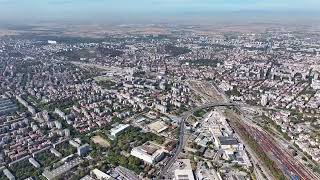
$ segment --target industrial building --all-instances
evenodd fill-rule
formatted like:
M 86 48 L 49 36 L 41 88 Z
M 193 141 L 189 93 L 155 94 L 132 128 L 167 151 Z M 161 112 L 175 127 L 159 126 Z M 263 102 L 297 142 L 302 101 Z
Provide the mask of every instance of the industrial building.
M 238 148 L 239 144 L 238 140 L 235 138 L 231 136 L 221 136 L 216 139 L 215 140 L 215 144 L 216 146 L 221 148 L 222 149 L 237 148 Z

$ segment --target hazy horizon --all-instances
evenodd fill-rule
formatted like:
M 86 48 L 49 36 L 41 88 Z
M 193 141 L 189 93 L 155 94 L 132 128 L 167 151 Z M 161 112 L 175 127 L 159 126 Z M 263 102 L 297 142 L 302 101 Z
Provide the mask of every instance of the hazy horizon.
M 312 23 L 320 19 L 320 0 L 220 0 L 119 0 L 0 0 L 0 13 L 1 11 L 0 23 L 5 24 L 22 24 L 46 22 L 65 23 L 100 23 L 104 24 L 113 23 L 170 23 L 174 22 L 181 23 L 200 23 L 241 21 L 248 22 L 289 22 L 293 23 L 297 22 Z

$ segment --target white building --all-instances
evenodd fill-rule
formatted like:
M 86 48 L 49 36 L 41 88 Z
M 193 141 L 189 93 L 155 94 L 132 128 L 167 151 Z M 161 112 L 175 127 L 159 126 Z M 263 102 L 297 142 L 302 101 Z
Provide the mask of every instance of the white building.
M 233 88 L 233 86 L 232 86 L 228 83 L 226 81 L 222 81 L 219 86 L 219 88 L 223 90 L 224 91 L 232 90 Z
M 73 140 L 69 140 L 69 144 L 76 148 L 77 148 L 81 145 Z
M 58 121 L 54 121 L 55 125 L 55 126 L 57 129 L 61 129 L 62 127 L 62 123 Z
M 181 159 L 177 161 L 178 165 L 178 170 L 177 168 L 174 172 L 174 180 L 195 180 L 192 169 L 191 164 L 189 159 Z
M 167 111 L 167 107 L 163 105 L 159 104 L 155 104 L 155 108 L 161 112 L 162 113 L 166 113 Z
M 111 129 L 110 132 L 111 138 L 115 138 L 126 129 L 131 125 L 128 124 L 119 124 L 119 125 Z
M 98 180 L 112 180 L 115 178 L 113 178 L 109 175 L 103 172 L 98 169 L 95 169 L 91 171 Z
M 160 147 L 156 145 L 152 144 L 151 144 L 148 142 L 143 145 L 138 147 L 133 148 L 131 151 L 131 155 L 136 157 L 150 164 L 154 164 L 158 162 L 164 157 L 164 153 L 165 151 Z
M 3 172 L 4 175 L 10 180 L 15 180 L 16 179 L 13 175 L 8 169 L 4 169 Z
M 56 156 L 56 157 L 61 158 L 62 156 L 62 154 L 55 149 L 54 148 L 50 148 L 50 152 Z
M 262 106 L 266 106 L 268 103 L 268 95 L 265 95 L 265 94 L 261 96 L 261 104 Z
M 56 108 L 54 112 L 62 118 L 62 119 L 66 120 L 66 116 L 65 113 L 60 110 L 61 109 Z
M 312 88 L 316 90 L 319 90 L 320 88 L 320 80 L 313 79 L 311 85 Z
M 57 41 L 49 40 L 48 39 L 48 44 L 57 44 Z
M 28 159 L 31 164 L 36 168 L 40 168 L 41 167 L 39 163 L 33 158 L 30 158 Z
M 67 129 L 62 130 L 64 131 L 64 135 L 67 137 L 71 136 L 70 135 L 70 131 L 71 130 Z

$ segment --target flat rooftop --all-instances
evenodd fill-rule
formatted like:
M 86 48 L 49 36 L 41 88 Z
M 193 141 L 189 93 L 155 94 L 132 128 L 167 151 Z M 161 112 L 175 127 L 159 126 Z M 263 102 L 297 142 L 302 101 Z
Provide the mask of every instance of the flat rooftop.
M 41 174 L 45 177 L 49 180 L 50 180 L 54 179 L 67 172 L 78 165 L 84 161 L 79 157 L 75 159 L 74 159 L 69 162 L 67 162 L 63 165 L 51 171 L 45 171 Z
M 226 137 L 222 136 L 217 138 L 219 139 L 221 145 L 235 145 L 239 143 L 237 139 L 233 137 Z

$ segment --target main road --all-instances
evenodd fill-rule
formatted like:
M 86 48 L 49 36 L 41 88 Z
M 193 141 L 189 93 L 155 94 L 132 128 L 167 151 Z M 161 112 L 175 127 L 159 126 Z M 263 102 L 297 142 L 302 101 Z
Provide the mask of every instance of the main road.
M 177 159 L 184 147 L 185 137 L 185 121 L 192 115 L 197 111 L 201 110 L 202 109 L 213 107 L 230 106 L 235 106 L 235 104 L 231 103 L 208 103 L 195 108 L 182 114 L 181 119 L 179 125 L 179 137 L 178 144 L 173 155 L 170 159 L 166 164 L 167 165 L 163 166 L 160 172 L 159 176 L 161 179 L 165 179 L 166 176 L 173 164 Z

